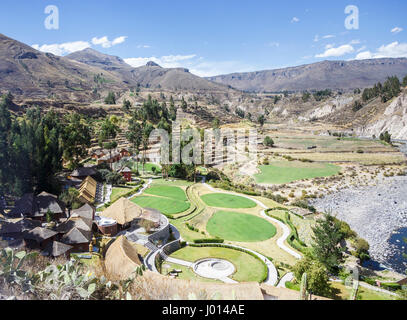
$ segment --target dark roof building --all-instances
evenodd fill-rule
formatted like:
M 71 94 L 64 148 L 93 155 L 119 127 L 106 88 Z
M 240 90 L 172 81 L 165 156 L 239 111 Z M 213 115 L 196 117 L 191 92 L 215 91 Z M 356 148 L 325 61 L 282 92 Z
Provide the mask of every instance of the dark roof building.
M 92 229 L 92 225 L 93 221 L 92 220 L 80 217 L 81 218 L 72 218 L 71 216 L 71 218 L 64 222 L 60 224 L 57 228 L 57 232 L 64 234 L 69 233 L 73 228 L 77 228 L 82 230 L 85 231 L 91 231 Z
M 36 243 L 40 243 L 53 237 L 58 233 L 54 231 L 46 228 L 38 227 L 26 232 L 24 232 L 23 237 L 26 240 L 32 240 L 38 242 Z
M 82 167 L 75 169 L 70 175 L 71 177 L 78 178 L 85 178 L 88 176 L 92 176 L 97 174 L 97 171 L 92 167 Z
M 56 196 L 49 193 L 43 192 L 36 196 L 32 193 L 28 193 L 24 195 L 16 202 L 14 207 L 8 215 L 11 217 L 21 217 L 40 218 L 45 216 L 48 211 L 61 217 L 65 216 L 65 204 L 61 201 Z
M 73 247 L 69 245 L 60 242 L 54 241 L 49 243 L 48 243 L 44 250 L 43 249 L 42 254 L 47 256 L 54 257 L 58 257 L 65 254 L 66 255 L 68 255 L 70 251 Z
M 91 205 L 87 203 L 86 204 L 79 208 L 71 211 L 71 217 L 81 217 L 87 219 L 94 220 L 94 217 L 96 209 Z
M 76 227 L 72 229 L 66 234 L 62 237 L 61 241 L 66 244 L 74 244 L 72 245 L 78 244 L 82 244 L 86 243 L 87 244 L 91 241 L 92 237 L 92 233 L 93 232 L 89 231 L 82 230 Z

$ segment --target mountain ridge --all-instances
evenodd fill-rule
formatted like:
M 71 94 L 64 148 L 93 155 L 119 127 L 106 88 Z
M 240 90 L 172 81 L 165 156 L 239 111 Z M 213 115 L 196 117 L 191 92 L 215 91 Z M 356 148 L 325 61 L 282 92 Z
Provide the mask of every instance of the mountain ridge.
M 331 61 L 327 60 L 315 63 L 285 68 L 221 75 L 211 77 L 207 77 L 208 80 L 230 86 L 236 89 L 251 92 L 273 92 L 292 91 L 296 92 L 308 90 L 322 90 L 326 89 L 339 90 L 348 90 L 372 86 L 378 82 L 383 82 L 387 77 L 392 76 L 404 77 L 407 73 L 407 58 L 382 58 L 378 59 L 357 60 L 343 61 Z

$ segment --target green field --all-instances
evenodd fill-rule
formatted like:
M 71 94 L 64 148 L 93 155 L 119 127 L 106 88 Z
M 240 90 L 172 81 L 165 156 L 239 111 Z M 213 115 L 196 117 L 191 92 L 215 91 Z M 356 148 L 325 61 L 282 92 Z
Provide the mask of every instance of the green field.
M 158 210 L 164 214 L 170 215 L 179 213 L 187 210 L 190 206 L 189 202 L 175 200 L 173 199 L 160 197 L 146 196 L 140 196 L 131 200 L 135 203 L 144 208 L 152 208 Z
M 248 254 L 243 252 L 227 248 L 217 247 L 186 247 L 173 253 L 171 257 L 193 262 L 195 262 L 204 258 L 217 258 L 227 260 L 234 264 L 236 271 L 231 277 L 233 279 L 240 282 L 248 282 L 252 281 L 259 282 L 263 280 L 267 270 L 267 268 L 265 264 L 259 260 Z
M 147 194 L 164 197 L 169 198 L 176 200 L 183 201 L 187 201 L 187 198 L 185 193 L 184 190 L 178 187 L 173 186 L 161 185 L 153 185 L 153 186 L 145 190 L 144 193 Z
M 209 233 L 213 236 L 232 241 L 243 242 L 257 242 L 266 240 L 272 238 L 276 233 L 276 228 L 270 223 L 259 217 L 248 214 L 233 212 L 218 211 L 208 221 L 206 228 Z
M 187 210 L 190 206 L 190 204 L 187 200 L 184 190 L 178 187 L 162 185 L 154 185 L 143 192 L 153 196 L 143 196 L 135 197 L 132 201 L 140 206 L 144 208 L 151 208 L 156 209 L 165 214 L 170 215 L 179 213 Z
M 328 177 L 336 174 L 340 172 L 341 168 L 335 165 L 326 163 L 305 163 L 298 161 L 281 161 L 275 162 L 269 165 L 263 165 L 259 167 L 261 173 L 253 175 L 257 183 L 282 184 L 305 179 L 310 179 L 320 177 Z
M 249 199 L 242 197 L 229 194 L 219 193 L 212 193 L 210 194 L 206 194 L 200 197 L 205 203 L 205 204 L 212 207 L 225 208 L 253 208 L 257 206 L 255 202 Z

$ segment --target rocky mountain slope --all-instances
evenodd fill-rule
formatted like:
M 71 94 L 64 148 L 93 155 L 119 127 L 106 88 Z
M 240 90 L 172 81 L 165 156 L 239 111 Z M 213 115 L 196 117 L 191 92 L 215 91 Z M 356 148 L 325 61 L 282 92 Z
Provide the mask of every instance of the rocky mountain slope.
M 5 92 L 9 91 L 16 96 L 22 96 L 26 98 L 45 98 L 54 97 L 59 99 L 79 101 L 84 101 L 88 100 L 94 88 L 99 85 L 94 80 L 96 75 L 102 75 L 106 80 L 106 84 L 100 85 L 101 89 L 119 90 L 122 86 L 122 81 L 114 74 L 104 70 L 62 57 L 59 57 L 49 53 L 44 53 L 36 50 L 29 46 L 0 34 L 0 92 Z
M 383 82 L 387 77 L 396 75 L 402 79 L 407 73 L 407 58 L 401 58 L 393 59 L 391 58 L 386 58 L 382 59 L 361 60 L 345 61 L 325 61 L 312 64 L 280 69 L 243 73 L 235 73 L 227 75 L 221 75 L 208 78 L 209 80 L 228 85 L 240 90 L 256 92 L 271 92 L 294 91 L 317 90 L 331 89 L 336 90 L 348 90 L 358 88 L 363 88 L 371 86 L 379 81 Z
M 235 91 L 224 85 L 215 83 L 191 74 L 187 69 L 178 68 L 170 69 L 162 68 L 156 64 L 150 62 L 145 66 L 134 68 L 125 63 L 121 58 L 103 54 L 91 49 L 87 49 L 77 52 L 65 57 L 56 56 L 50 53 L 43 53 L 27 45 L 0 34 L 0 93 L 10 92 L 17 97 L 35 99 L 49 99 L 84 102 L 91 102 L 97 100 L 106 95 L 109 90 L 118 93 L 128 91 L 139 85 L 145 88 L 175 90 L 197 92 L 221 93 Z
M 384 111 L 377 116 L 372 118 L 367 124 L 361 127 L 357 128 L 357 132 L 359 135 L 371 137 L 373 135 L 379 136 L 383 132 L 387 131 L 391 134 L 393 139 L 398 139 L 407 140 L 407 92 L 405 91 L 398 97 L 393 100 L 387 107 Z
M 132 87 L 139 85 L 146 88 L 174 90 L 201 91 L 225 91 L 230 90 L 227 86 L 209 81 L 194 75 L 190 73 L 188 69 L 180 68 L 164 68 L 153 62 L 149 62 L 144 66 L 134 68 L 124 62 L 121 58 L 100 53 L 92 49 L 86 49 L 66 56 L 66 58 L 105 70 L 113 73 L 127 84 Z

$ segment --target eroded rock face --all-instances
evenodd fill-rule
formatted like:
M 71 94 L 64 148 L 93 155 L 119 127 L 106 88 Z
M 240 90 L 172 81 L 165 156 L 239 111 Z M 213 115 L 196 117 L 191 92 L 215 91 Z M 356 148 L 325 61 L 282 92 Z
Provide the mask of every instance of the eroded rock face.
M 387 108 L 384 113 L 382 118 L 370 124 L 364 128 L 359 128 L 357 131 L 358 134 L 364 136 L 370 136 L 374 135 L 378 136 L 383 132 L 387 131 L 391 134 L 393 139 L 407 140 L 407 94 L 404 93 L 393 101 Z

